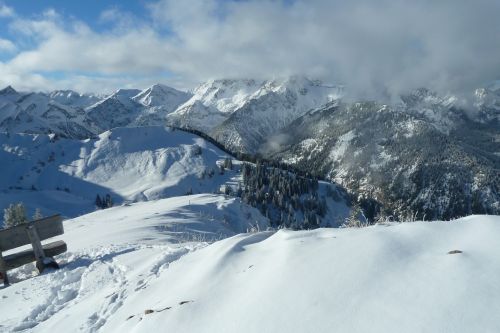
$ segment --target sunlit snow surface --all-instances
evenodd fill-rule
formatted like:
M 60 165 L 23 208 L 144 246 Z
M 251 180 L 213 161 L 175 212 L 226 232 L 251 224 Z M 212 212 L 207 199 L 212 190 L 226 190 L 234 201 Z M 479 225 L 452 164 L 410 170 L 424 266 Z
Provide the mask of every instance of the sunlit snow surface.
M 500 332 L 500 288 L 498 281 L 500 270 L 499 250 L 500 216 L 473 216 L 450 222 L 422 222 L 380 225 L 359 229 L 320 229 L 312 231 L 272 231 L 240 234 L 210 245 L 186 233 L 176 235 L 174 226 L 194 235 L 207 230 L 206 240 L 215 235 L 230 236 L 239 227 L 223 221 L 252 221 L 259 214 L 250 208 L 243 208 L 235 199 L 227 200 L 219 196 L 197 195 L 118 207 L 98 212 L 65 222 L 66 233 L 62 238 L 67 241 L 70 252 L 61 256 L 62 270 L 28 278 L 33 268 L 22 268 L 12 273 L 13 285 L 0 291 L 1 329 L 5 331 L 66 332 L 152 332 L 156 331 L 179 332 Z M 464 251 L 456 254 L 447 254 L 452 250 Z M 233 215 L 229 218 L 223 218 L 228 211 Z

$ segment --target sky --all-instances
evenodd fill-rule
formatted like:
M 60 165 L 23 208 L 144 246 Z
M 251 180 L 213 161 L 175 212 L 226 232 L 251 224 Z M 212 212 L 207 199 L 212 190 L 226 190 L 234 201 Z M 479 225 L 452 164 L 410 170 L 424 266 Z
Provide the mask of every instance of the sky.
M 35 90 L 72 89 L 82 92 L 108 93 L 118 88 L 143 88 L 158 82 L 182 89 L 189 89 L 206 80 L 220 78 L 244 78 L 267 79 L 292 75 L 302 75 L 336 84 L 341 84 L 354 95 L 367 98 L 397 94 L 423 86 L 441 92 L 466 92 L 500 79 L 500 1 L 496 0 L 279 0 L 124 0 L 120 1 L 106 0 L 0 0 L 0 86 L 10 85 L 19 90 Z

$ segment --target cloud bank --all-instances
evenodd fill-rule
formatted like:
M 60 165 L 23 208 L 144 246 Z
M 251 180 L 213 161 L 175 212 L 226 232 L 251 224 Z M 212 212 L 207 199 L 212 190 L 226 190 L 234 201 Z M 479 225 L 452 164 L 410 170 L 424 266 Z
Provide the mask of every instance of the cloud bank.
M 32 18 L 16 17 L 12 9 L 0 5 L 0 14 L 10 18 L 9 29 L 19 38 L 14 41 L 3 39 L 0 51 L 14 53 L 9 59 L 0 63 L 0 84 L 11 84 L 28 89 L 77 88 L 84 91 L 132 86 L 142 87 L 158 80 L 184 89 L 209 78 L 268 78 L 299 74 L 346 85 L 347 90 L 359 97 L 389 95 L 423 86 L 443 92 L 464 92 L 500 78 L 500 19 L 500 2 L 496 0 L 453 0 L 430 1 L 307 0 L 287 1 L 255 0 L 244 1 L 190 0 L 184 1 L 162 0 L 147 4 L 150 16 L 141 18 L 114 8 L 100 14 L 101 20 L 111 23 L 111 28 L 101 32 L 75 18 L 61 17 L 55 9 Z M 29 40 L 28 47 L 21 45 L 23 40 Z

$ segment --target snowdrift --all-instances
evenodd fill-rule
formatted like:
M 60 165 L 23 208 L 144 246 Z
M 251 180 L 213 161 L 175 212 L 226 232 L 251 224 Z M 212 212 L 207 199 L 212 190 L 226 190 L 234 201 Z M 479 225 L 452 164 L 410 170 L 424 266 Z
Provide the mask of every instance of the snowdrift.
M 134 228 L 149 221 L 143 212 L 149 202 L 96 213 L 68 222 L 68 244 L 76 247 L 63 257 L 69 263 L 57 272 L 23 280 L 23 271 L 17 272 L 19 281 L 9 288 L 0 291 L 1 330 L 10 331 L 29 330 L 35 332 L 59 331 L 142 332 L 164 331 L 181 332 L 498 332 L 500 328 L 500 288 L 497 281 L 500 270 L 499 250 L 500 216 L 473 216 L 450 222 L 422 222 L 380 225 L 359 229 L 320 229 L 312 231 L 293 231 L 263 232 L 237 235 L 210 245 L 194 242 L 174 246 L 171 239 L 159 237 L 154 228 L 133 232 Z M 151 213 L 163 206 L 186 217 L 197 210 L 168 198 L 151 209 Z M 112 232 L 101 239 L 93 237 L 98 224 L 104 229 L 109 219 Z M 188 200 L 215 203 L 223 199 L 191 196 Z M 208 223 L 194 214 L 188 220 Z M 449 255 L 455 249 L 463 252 Z M 175 217 L 164 216 L 165 221 Z

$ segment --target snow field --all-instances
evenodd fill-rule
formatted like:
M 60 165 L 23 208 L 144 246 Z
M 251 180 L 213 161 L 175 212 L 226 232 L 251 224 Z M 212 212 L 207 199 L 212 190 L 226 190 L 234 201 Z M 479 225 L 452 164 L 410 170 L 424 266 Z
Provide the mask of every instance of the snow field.
M 37 332 L 57 331 L 112 332 L 149 332 L 161 330 L 179 332 L 492 332 L 500 331 L 500 289 L 497 279 L 500 269 L 499 250 L 500 216 L 473 216 L 450 222 L 422 222 L 378 225 L 359 229 L 319 229 L 311 231 L 269 231 L 237 235 L 211 244 L 196 242 L 176 244 L 157 235 L 153 227 L 162 219 L 166 225 L 176 216 L 172 213 L 147 220 L 144 210 L 154 203 L 148 202 L 125 207 L 118 207 L 66 222 L 68 243 L 75 246 L 59 259 L 65 262 L 61 270 L 28 279 L 21 276 L 28 273 L 26 268 L 15 273 L 19 280 L 7 289 L 0 290 L 0 311 L 4 316 L 0 324 L 5 331 L 26 330 Z M 209 224 L 188 215 L 194 212 L 175 198 L 162 201 L 169 211 L 185 214 L 186 220 L 199 226 Z M 192 202 L 211 203 L 213 207 L 225 202 L 222 197 L 188 196 Z M 99 238 L 92 229 L 99 223 L 108 223 L 114 232 Z M 133 233 L 143 222 L 143 232 Z M 234 203 L 227 203 L 237 212 L 239 207 Z M 449 255 L 455 249 L 463 252 Z

